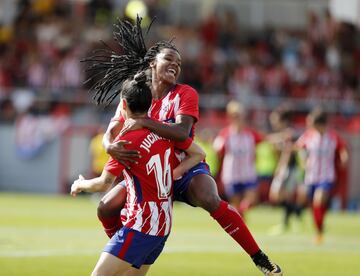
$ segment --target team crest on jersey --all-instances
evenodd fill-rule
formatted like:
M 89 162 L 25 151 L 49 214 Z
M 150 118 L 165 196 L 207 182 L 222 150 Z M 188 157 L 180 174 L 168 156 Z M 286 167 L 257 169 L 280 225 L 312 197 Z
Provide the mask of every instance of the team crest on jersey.
M 170 103 L 166 106 L 162 106 L 161 108 L 161 112 L 166 113 L 170 110 L 170 108 L 171 102 L 168 102 Z

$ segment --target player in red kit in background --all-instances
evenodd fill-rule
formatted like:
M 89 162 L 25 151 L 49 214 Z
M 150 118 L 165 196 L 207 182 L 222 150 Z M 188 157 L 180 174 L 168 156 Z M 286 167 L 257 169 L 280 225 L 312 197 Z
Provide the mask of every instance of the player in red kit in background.
M 120 21 L 114 34 L 123 50 L 120 54 L 112 51 L 109 58 L 103 62 L 99 61 L 99 55 L 86 60 L 94 63 L 90 68 L 96 76 L 102 72 L 104 77 L 99 80 L 95 86 L 97 103 L 113 100 L 118 95 L 112 92 L 113 87 L 140 70 L 147 70 L 151 73 L 152 85 L 152 94 L 153 100 L 149 114 L 151 118 L 160 120 L 167 123 L 166 124 L 147 119 L 138 119 L 126 122 L 128 129 L 135 129 L 141 127 L 147 128 L 160 136 L 176 141 L 183 141 L 188 137 L 194 137 L 194 127 L 199 118 L 198 101 L 197 92 L 190 86 L 176 83 L 181 70 L 181 56 L 173 44 L 169 42 L 158 42 L 147 50 L 143 41 L 139 18 L 134 26 L 125 21 Z M 174 199 L 205 209 L 220 225 L 252 258 L 257 267 L 266 275 L 283 275 L 280 267 L 269 260 L 266 254 L 261 251 L 239 213 L 226 202 L 220 199 L 215 181 L 210 175 L 207 163 L 201 162 L 174 183 Z M 109 192 L 100 203 L 98 210 L 98 215 L 103 224 L 105 229 L 112 229 L 117 226 L 113 223 L 120 211 L 124 206 L 125 189 L 119 185 Z M 123 147 L 126 141 L 114 143 L 114 138 L 122 127 L 122 119 L 115 116 L 109 126 L 104 138 L 104 146 L 109 154 L 118 160 L 126 164 L 136 161 L 136 152 L 126 152 Z M 183 158 L 184 154 L 179 152 L 178 157 Z
M 173 171 L 176 178 L 181 177 L 183 173 L 205 158 L 205 154 L 200 147 L 193 143 L 190 138 L 181 143 L 175 143 L 175 146 L 187 152 L 187 157 L 179 164 L 174 151 L 174 142 L 159 136 L 147 129 L 137 129 L 116 137 L 115 141 L 125 139 L 132 143 L 126 147 L 139 151 L 141 155 L 138 163 L 130 165 L 129 170 L 113 158 L 109 159 L 100 177 L 87 180 L 80 176 L 71 187 L 71 194 L 75 195 L 82 191 L 102 191 L 111 185 L 118 176 L 125 178 L 127 197 L 124 209 L 126 215 L 122 216 L 124 226 L 115 233 L 105 248 L 94 270 L 92 275 L 135 275 L 145 275 L 152 264 L 160 254 L 171 230 L 172 217 Z M 150 89 L 146 82 L 146 75 L 139 73 L 134 80 L 125 82 L 121 93 L 120 110 L 123 118 L 138 118 L 145 117 L 151 102 L 152 97 Z
M 214 147 L 217 151 L 222 161 L 221 172 L 221 179 L 224 186 L 226 195 L 232 205 L 242 214 L 257 202 L 257 177 L 255 165 L 255 153 L 256 145 L 263 140 L 263 136 L 254 130 L 246 126 L 246 113 L 242 104 L 236 101 L 230 101 L 227 106 L 227 114 L 230 121 L 230 125 L 222 129 L 214 141 Z
M 313 216 L 317 233 L 315 242 L 321 244 L 323 240 L 324 224 L 324 220 L 332 189 L 333 189 L 336 177 L 335 168 L 335 161 L 337 154 L 344 167 L 348 160 L 348 153 L 345 147 L 344 141 L 340 137 L 334 130 L 328 128 L 328 119 L 326 113 L 319 109 L 315 109 L 308 117 L 311 127 L 305 131 L 296 143 L 296 147 L 300 150 L 302 150 L 300 155 L 303 158 L 305 167 L 305 191 L 307 196 L 311 199 Z

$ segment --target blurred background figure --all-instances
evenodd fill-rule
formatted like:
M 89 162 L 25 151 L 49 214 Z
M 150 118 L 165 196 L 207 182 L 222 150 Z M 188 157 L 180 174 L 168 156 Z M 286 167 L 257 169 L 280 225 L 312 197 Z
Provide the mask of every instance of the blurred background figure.
M 89 148 L 91 156 L 92 161 L 91 164 L 91 177 L 95 177 L 99 176 L 102 172 L 105 165 L 109 158 L 109 156 L 106 152 L 102 144 L 103 136 L 105 132 L 104 128 L 103 127 L 99 127 L 97 132 L 91 139 Z
M 202 147 L 206 154 L 206 163 L 209 165 L 211 174 L 215 179 L 218 179 L 218 175 L 220 166 L 219 159 L 216 151 L 213 146 L 213 142 L 215 138 L 216 132 L 214 129 L 207 127 L 201 127 L 197 129 L 197 134 L 195 138 L 196 143 Z M 219 190 L 219 194 L 222 195 L 223 193 L 223 188 L 221 184 L 217 181 L 218 188 Z
M 214 141 L 214 147 L 218 153 L 221 161 L 221 180 L 224 186 L 225 194 L 233 206 L 242 214 L 257 202 L 257 177 L 255 165 L 255 148 L 257 144 L 263 140 L 263 136 L 249 127 L 246 122 L 246 111 L 244 107 L 240 102 L 234 101 L 230 101 L 227 105 L 226 109 L 229 120 L 229 125 L 221 130 L 219 134 Z
M 259 200 L 261 203 L 265 203 L 269 201 L 269 195 L 270 185 L 272 181 L 277 164 L 278 160 L 278 153 L 274 144 L 266 140 L 265 140 L 256 145 L 256 159 L 255 163 L 256 171 L 258 178 L 259 185 L 258 192 L 259 196 Z
M 303 182 L 303 171 L 298 160 L 297 154 L 294 150 L 294 144 L 298 137 L 295 130 L 292 126 L 292 113 L 290 109 L 280 109 L 273 111 L 270 115 L 270 123 L 274 132 L 285 132 L 290 134 L 288 138 L 278 145 L 279 155 L 280 155 L 273 180 L 271 184 L 269 196 L 270 202 L 280 205 L 284 209 L 284 213 L 282 222 L 280 225 L 276 225 L 271 228 L 269 232 L 271 234 L 280 234 L 289 230 L 291 216 L 295 214 L 297 220 L 301 220 L 302 210 L 304 206 L 298 202 L 296 197 L 298 188 Z
M 322 109 L 316 109 L 309 114 L 308 121 L 310 127 L 301 136 L 295 144 L 301 150 L 300 155 L 303 160 L 305 169 L 305 180 L 304 178 L 305 187 L 302 191 L 301 195 L 303 198 L 308 197 L 311 203 L 313 217 L 316 229 L 316 235 L 315 242 L 320 245 L 323 241 L 324 221 L 331 197 L 333 189 L 335 188 L 336 174 L 336 169 L 335 164 L 337 156 L 341 162 L 342 167 L 346 165 L 348 161 L 348 152 L 345 146 L 344 140 L 338 135 L 336 131 L 328 127 L 328 116 Z

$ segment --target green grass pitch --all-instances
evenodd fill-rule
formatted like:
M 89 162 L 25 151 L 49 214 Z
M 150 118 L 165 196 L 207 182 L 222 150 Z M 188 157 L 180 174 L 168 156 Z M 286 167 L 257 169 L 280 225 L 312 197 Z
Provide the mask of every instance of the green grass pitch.
M 10 194 L 0 193 L 0 275 L 8 276 L 15 275 L 39 276 L 64 275 L 90 275 L 101 251 L 107 240 L 96 217 L 96 202 L 89 197 L 49 196 Z M 360 214 L 332 213 L 326 219 L 327 230 L 324 243 L 321 247 L 313 244 L 313 231 L 310 213 L 305 213 L 303 231 L 294 231 L 278 236 L 271 236 L 267 234 L 270 227 L 280 221 L 281 213 L 277 208 L 258 207 L 248 213 L 246 221 L 262 248 L 277 262 L 281 265 L 286 275 L 292 276 L 303 275 L 315 276 L 326 275 L 343 276 L 360 275 Z M 204 211 L 176 203 L 174 210 L 174 227 L 163 253 L 150 270 L 149 275 L 240 275 L 249 276 L 261 275 L 247 256 Z

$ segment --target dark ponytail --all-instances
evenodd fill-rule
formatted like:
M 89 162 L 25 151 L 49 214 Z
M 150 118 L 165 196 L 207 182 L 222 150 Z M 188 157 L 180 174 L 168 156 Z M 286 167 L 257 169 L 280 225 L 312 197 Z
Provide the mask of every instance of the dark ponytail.
M 122 87 L 121 94 L 121 98 L 125 99 L 131 112 L 136 113 L 142 114 L 147 112 L 151 105 L 152 99 L 151 89 L 150 87 L 148 74 L 144 71 L 140 71 L 142 72 L 137 73 L 132 80 L 128 80 L 124 82 Z

